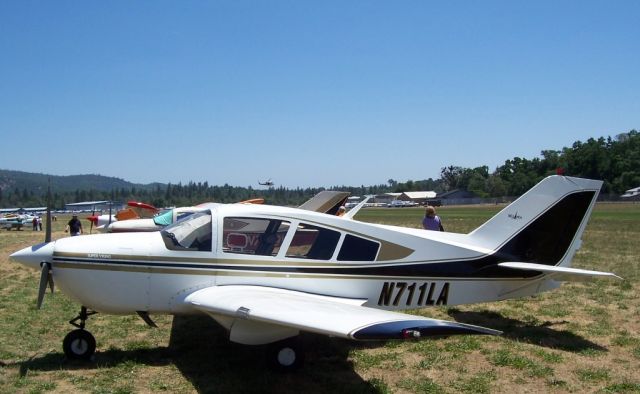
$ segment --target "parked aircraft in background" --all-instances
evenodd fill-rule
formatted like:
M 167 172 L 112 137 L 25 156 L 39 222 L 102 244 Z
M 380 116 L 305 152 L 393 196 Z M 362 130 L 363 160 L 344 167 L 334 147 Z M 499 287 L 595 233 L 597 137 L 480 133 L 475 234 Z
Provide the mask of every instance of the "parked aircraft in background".
M 109 227 L 116 222 L 135 219 L 144 219 L 151 218 L 159 212 L 159 209 L 149 204 L 133 201 L 127 203 L 128 207 L 119 211 L 115 214 L 92 215 L 86 218 L 91 222 L 91 232 L 94 228 L 100 232 L 110 232 Z
M 387 204 L 387 207 L 396 208 L 410 207 L 414 207 L 419 206 L 419 204 L 415 202 L 411 201 L 398 200 L 394 200 Z
M 194 207 L 181 207 L 166 210 L 150 218 L 130 218 L 118 219 L 116 214 L 109 222 L 109 215 L 93 216 L 86 218 L 96 225 L 94 229 L 102 233 L 135 232 L 140 232 L 157 231 L 179 220 L 196 212 L 206 209 L 200 206 Z
M 31 226 L 34 218 L 37 218 L 37 216 L 28 214 L 22 214 L 11 213 L 0 216 L 0 228 L 8 230 L 15 229 L 18 231 L 22 229 L 22 227 L 27 226 Z
M 25 225 L 29 224 L 23 217 L 23 215 L 9 214 L 0 217 L 0 228 L 8 230 L 15 229 L 19 231 Z
M 269 344 L 271 362 L 283 369 L 299 367 L 303 354 L 296 339 L 301 330 L 359 341 L 417 339 L 432 336 L 463 334 L 501 334 L 493 329 L 397 312 L 405 309 L 484 302 L 528 296 L 559 287 L 561 281 L 598 277 L 617 277 L 610 273 L 571 268 L 571 263 L 603 182 L 562 176 L 549 176 L 470 234 L 460 234 L 367 223 L 305 209 L 249 204 L 208 204 L 204 209 L 155 233 L 101 234 L 65 238 L 23 249 L 12 254 L 11 259 L 41 271 L 38 306 L 48 285 L 57 284 L 59 288 L 82 306 L 72 324 L 78 327 L 64 338 L 63 349 L 68 358 L 90 358 L 95 352 L 95 339 L 86 329 L 86 321 L 94 311 L 115 314 L 137 314 L 152 326 L 151 314 L 207 314 L 227 329 L 230 341 L 250 345 Z

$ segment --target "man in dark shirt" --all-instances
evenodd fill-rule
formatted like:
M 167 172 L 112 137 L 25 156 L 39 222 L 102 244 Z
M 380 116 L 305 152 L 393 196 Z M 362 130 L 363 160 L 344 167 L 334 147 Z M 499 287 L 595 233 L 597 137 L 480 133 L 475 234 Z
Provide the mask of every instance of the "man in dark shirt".
M 71 220 L 68 223 L 66 229 L 65 227 L 65 232 L 70 232 L 71 236 L 74 236 L 81 235 L 83 231 L 82 230 L 82 225 L 80 221 L 77 216 L 78 215 L 73 215 Z

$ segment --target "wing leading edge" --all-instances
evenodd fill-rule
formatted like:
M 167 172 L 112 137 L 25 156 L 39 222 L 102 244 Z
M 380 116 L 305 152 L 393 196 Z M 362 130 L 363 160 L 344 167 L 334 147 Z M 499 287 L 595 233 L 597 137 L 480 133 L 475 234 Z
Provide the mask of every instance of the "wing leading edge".
M 461 334 L 473 334 L 500 335 L 500 331 L 477 326 L 370 308 L 363 306 L 365 300 L 348 299 L 316 295 L 288 290 L 256 286 L 242 286 L 230 285 L 205 288 L 195 292 L 188 296 L 185 301 L 221 322 L 226 321 L 231 333 L 231 339 L 237 342 L 257 344 L 262 342 L 254 337 L 250 340 L 241 338 L 238 333 L 249 330 L 259 330 L 267 328 L 267 332 L 273 332 L 273 327 L 282 327 L 282 337 L 295 335 L 299 330 L 356 340 L 375 340 L 404 339 L 428 336 L 441 336 Z M 263 343 L 281 338 L 271 336 L 264 339 Z

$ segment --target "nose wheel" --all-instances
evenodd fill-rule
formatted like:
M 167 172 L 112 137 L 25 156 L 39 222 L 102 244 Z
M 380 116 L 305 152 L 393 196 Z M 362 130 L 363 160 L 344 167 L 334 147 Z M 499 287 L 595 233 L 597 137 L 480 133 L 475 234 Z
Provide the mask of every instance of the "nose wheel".
M 89 332 L 83 329 L 77 329 L 68 333 L 63 340 L 63 349 L 66 356 L 70 359 L 74 359 L 89 360 L 95 352 L 96 346 L 96 342 L 94 336 Z
M 95 311 L 88 311 L 86 307 L 83 306 L 78 316 L 68 322 L 78 328 L 68 333 L 63 340 L 63 350 L 68 359 L 74 359 L 89 360 L 94 355 L 96 347 L 96 342 L 94 336 L 85 329 L 85 323 L 88 317 L 96 313 Z

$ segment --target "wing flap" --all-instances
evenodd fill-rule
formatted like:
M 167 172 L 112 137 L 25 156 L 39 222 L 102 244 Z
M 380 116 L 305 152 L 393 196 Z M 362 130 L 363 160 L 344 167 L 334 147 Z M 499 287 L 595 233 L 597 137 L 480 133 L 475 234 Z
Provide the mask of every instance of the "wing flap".
M 552 266 L 532 263 L 514 262 L 504 262 L 498 264 L 498 266 L 520 270 L 531 271 L 538 271 L 547 274 L 554 274 L 553 279 L 557 280 L 576 281 L 586 280 L 592 277 L 601 277 L 623 279 L 613 273 L 566 267 Z
M 191 304 L 196 308 L 213 315 L 221 315 L 258 322 L 278 325 L 316 333 L 358 340 L 404 339 L 424 336 L 466 334 L 488 334 L 497 335 L 502 332 L 477 326 L 370 308 L 362 306 L 366 300 L 349 299 L 316 295 L 288 290 L 256 286 L 233 286 L 208 287 L 195 292 L 187 297 L 185 301 Z

